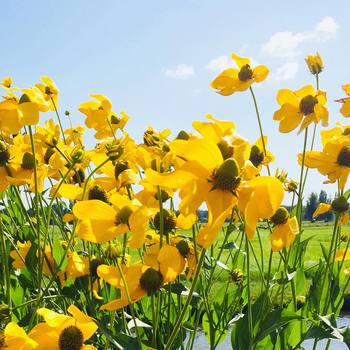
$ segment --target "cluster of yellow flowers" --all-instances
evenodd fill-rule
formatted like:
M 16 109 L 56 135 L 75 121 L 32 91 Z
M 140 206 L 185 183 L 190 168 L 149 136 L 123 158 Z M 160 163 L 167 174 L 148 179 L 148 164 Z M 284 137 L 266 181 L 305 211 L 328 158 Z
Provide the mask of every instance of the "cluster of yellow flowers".
M 39 126 L 40 114 L 54 112 L 58 115 L 58 89 L 52 79 L 43 76 L 42 82 L 30 88 L 20 89 L 12 86 L 12 78 L 5 78 L 0 85 L 7 91 L 0 104 L 0 191 L 4 192 L 10 186 L 21 186 L 36 194 L 48 191 L 50 200 L 60 198 L 71 204 L 71 211 L 62 217 L 67 231 L 67 239 L 60 244 L 66 249 L 67 265 L 58 267 L 54 262 L 52 242 L 47 238 L 38 244 L 39 263 L 45 276 L 57 276 L 62 286 L 82 276 L 93 276 L 92 290 L 96 299 L 101 299 L 101 285 L 105 282 L 121 291 L 116 300 L 106 300 L 100 309 L 111 310 L 119 309 L 159 290 L 162 286 L 174 281 L 182 272 L 190 279 L 196 270 L 199 248 L 206 249 L 212 246 L 227 218 L 242 222 L 247 238 L 252 239 L 260 220 L 268 220 L 273 226 L 270 238 L 272 251 L 277 252 L 291 245 L 299 231 L 298 221 L 282 204 L 285 192 L 297 190 L 298 185 L 284 174 L 271 175 L 269 168 L 275 157 L 267 148 L 267 137 L 262 134 L 254 144 L 238 135 L 234 122 L 219 120 L 210 115 L 206 115 L 206 121 L 193 121 L 194 133 L 182 130 L 172 139 L 168 129 L 159 132 L 150 127 L 144 133 L 142 143 L 137 143 L 125 130 L 129 117 L 125 112 L 115 113 L 109 98 L 99 94 L 91 95 L 93 100 L 82 103 L 78 110 L 86 117 L 84 126 L 95 131 L 96 145 L 93 149 L 86 149 L 83 139 L 85 128 L 80 125 L 63 130 L 60 119 L 58 124 L 52 119 L 46 120 L 44 126 Z M 67 316 L 42 308 L 36 312 L 45 319 L 45 323 L 40 323 L 27 334 L 14 323 L 9 323 L 4 330 L 5 342 L 8 349 L 95 349 L 92 345 L 82 345 L 98 330 L 95 322 L 72 305 L 68 310 L 72 316 Z M 280 106 L 272 118 L 279 122 L 280 131 L 286 133 L 298 128 L 300 133 L 313 123 L 328 126 L 328 111 L 326 107 L 326 93 L 308 84 L 297 91 L 282 89 L 277 93 L 277 101 Z M 323 151 L 309 151 L 298 156 L 300 163 L 310 168 L 316 168 L 332 182 L 338 182 L 343 191 L 350 169 L 350 126 L 339 125 L 322 133 Z M 251 67 L 249 59 L 232 54 L 238 67 L 225 70 L 213 80 L 212 87 L 225 96 L 252 88 L 252 84 L 264 81 L 269 73 L 265 66 Z M 28 240 L 18 242 L 10 254 L 13 268 L 22 270 L 32 243 Z M 180 232 L 197 224 L 197 211 L 204 203 L 208 210 L 208 222 L 201 226 L 193 240 Z M 82 242 L 102 247 L 106 260 L 84 254 L 77 248 Z M 324 69 L 321 57 L 317 55 L 306 58 L 312 74 L 318 75 Z M 319 209 L 318 214 L 332 209 L 342 213 L 348 213 L 348 205 L 333 205 Z M 345 117 L 350 117 L 350 97 L 339 100 L 342 104 L 341 111 Z M 132 249 L 140 252 L 140 261 L 134 261 L 128 253 Z M 350 96 L 350 85 L 344 85 L 344 91 Z M 179 196 L 178 211 L 173 207 Z M 41 222 L 29 222 L 34 228 Z

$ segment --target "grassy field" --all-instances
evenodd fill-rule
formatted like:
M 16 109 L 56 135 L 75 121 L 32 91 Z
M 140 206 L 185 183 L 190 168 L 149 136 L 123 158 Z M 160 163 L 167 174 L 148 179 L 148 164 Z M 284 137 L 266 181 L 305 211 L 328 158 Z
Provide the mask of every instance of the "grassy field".
M 331 240 L 333 228 L 332 224 L 319 223 L 305 223 L 302 235 L 300 240 L 310 239 L 309 243 L 305 252 L 305 268 L 307 284 L 311 283 L 312 269 L 316 269 L 320 258 L 322 258 L 322 253 L 321 244 L 328 248 Z M 266 229 L 260 229 L 261 243 L 261 247 L 257 234 L 251 242 L 257 258 L 251 257 L 251 283 L 253 296 L 259 295 L 261 288 L 261 276 L 256 259 L 261 265 L 261 255 L 263 256 L 264 275 L 266 275 L 268 267 L 268 262 L 270 251 L 269 231 Z M 217 268 L 214 277 L 213 293 L 229 277 L 228 272 L 221 268 Z M 225 264 L 231 269 L 237 267 L 232 265 L 232 256 L 236 248 L 224 249 L 219 261 Z M 272 263 L 272 273 L 277 272 L 281 259 L 279 253 L 274 253 Z M 222 245 L 224 235 L 220 234 L 218 241 L 214 249 L 214 257 Z M 239 245 L 240 235 L 236 243 L 237 232 L 233 232 L 229 237 L 227 242 L 234 242 Z M 345 226 L 342 230 L 342 234 L 346 234 L 350 235 L 350 226 Z M 345 293 L 350 294 L 350 287 Z M 350 263 L 345 263 L 346 268 Z M 342 243 L 345 249 L 346 243 Z M 263 254 L 261 254 L 261 250 L 262 248 Z M 238 266 L 241 264 L 238 261 Z

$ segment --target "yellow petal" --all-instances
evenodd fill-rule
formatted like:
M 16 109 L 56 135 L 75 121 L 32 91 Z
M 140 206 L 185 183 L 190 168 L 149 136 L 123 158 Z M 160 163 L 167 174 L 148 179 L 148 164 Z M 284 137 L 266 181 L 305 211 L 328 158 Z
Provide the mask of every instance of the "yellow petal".
M 287 89 L 280 89 L 277 94 L 277 101 L 282 107 L 282 105 L 287 103 L 297 107 L 299 106 L 299 102 L 298 99 L 295 94 L 291 90 Z
M 111 206 L 106 203 L 99 200 L 88 200 L 82 201 L 76 203 L 73 208 L 73 214 L 79 219 L 84 219 L 99 220 L 106 221 L 111 220 L 115 220 L 116 213 L 112 206 Z
M 96 331 L 98 327 L 94 321 L 93 322 L 92 318 L 86 315 L 82 312 L 75 306 L 71 304 L 68 308 L 68 312 L 73 316 L 76 321 L 76 326 L 82 331 L 84 339 L 84 341 L 89 339 Z
M 99 265 L 97 269 L 97 273 L 99 277 L 106 281 L 108 283 L 117 288 L 121 287 L 120 286 L 121 277 L 118 268 L 114 266 L 103 265 Z
M 337 251 L 335 261 L 349 261 L 350 259 L 350 249 L 341 249 Z
M 331 210 L 331 205 L 326 203 L 320 203 L 314 213 L 313 212 L 312 218 L 316 218 L 318 216 L 327 212 Z
M 296 96 L 301 99 L 306 96 L 311 95 L 311 96 L 315 96 L 315 92 L 316 94 L 314 87 L 311 85 L 306 85 L 300 89 L 295 91 Z
M 255 67 L 253 71 L 253 77 L 255 81 L 256 82 L 258 83 L 263 81 L 264 80 L 265 80 L 269 73 L 269 71 L 266 66 L 262 65 L 258 65 L 260 66 Z
M 231 57 L 235 62 L 239 68 L 240 68 L 245 65 L 250 64 L 250 59 L 248 58 L 241 57 L 238 55 L 234 53 L 231 56 Z
M 33 102 L 24 102 L 26 103 L 21 103 L 19 106 L 19 110 L 21 111 L 20 118 L 20 122 L 24 125 L 34 125 L 38 123 L 39 121 L 39 109 L 37 104 Z
M 177 248 L 169 245 L 163 245 L 159 252 L 158 259 L 160 266 L 160 271 L 164 279 L 164 283 L 166 283 L 174 281 L 178 275 L 182 272 L 185 266 L 185 261 Z
M 118 227 L 116 225 L 114 220 L 93 220 L 85 219 L 79 221 L 76 227 L 76 233 L 81 239 L 89 241 L 95 243 L 103 243 L 111 240 L 116 237 L 118 233 L 117 231 Z

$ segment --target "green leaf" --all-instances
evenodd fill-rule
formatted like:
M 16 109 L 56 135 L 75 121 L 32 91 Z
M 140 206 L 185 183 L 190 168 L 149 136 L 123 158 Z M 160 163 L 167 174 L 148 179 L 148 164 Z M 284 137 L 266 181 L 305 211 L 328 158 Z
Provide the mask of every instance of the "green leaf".
M 60 241 L 56 236 L 54 240 L 53 251 L 53 256 L 56 267 L 59 271 L 63 271 L 66 267 L 67 265 L 67 258 L 65 255 L 65 250 L 62 245 Z M 62 264 L 61 264 L 62 258 L 63 260 Z
M 298 268 L 296 272 L 295 280 L 296 294 L 297 295 L 303 295 L 305 291 L 306 287 L 306 282 L 304 270 L 303 268 Z
M 258 342 L 263 339 L 272 332 L 277 330 L 288 324 L 291 320 L 300 320 L 303 318 L 295 313 L 285 309 L 278 307 L 269 313 L 261 324 L 259 332 L 256 337 L 254 341 Z

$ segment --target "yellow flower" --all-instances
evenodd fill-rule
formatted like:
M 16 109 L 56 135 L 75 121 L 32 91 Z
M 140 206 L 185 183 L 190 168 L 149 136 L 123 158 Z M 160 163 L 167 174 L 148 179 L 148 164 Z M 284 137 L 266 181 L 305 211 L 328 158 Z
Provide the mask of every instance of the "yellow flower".
M 298 221 L 295 216 L 290 219 L 288 211 L 285 208 L 281 207 L 276 212 L 271 218 L 272 223 L 275 225 L 273 229 L 270 237 L 271 243 L 271 247 L 273 252 L 277 252 L 284 248 L 289 247 L 294 241 L 296 235 L 299 231 Z
M 17 245 L 18 251 L 13 249 L 10 253 L 10 257 L 15 260 L 12 262 L 12 266 L 17 269 L 21 269 L 25 267 L 25 259 L 31 247 L 31 242 L 27 241 L 23 243 L 19 241 L 17 241 Z
M 10 77 L 7 77 L 3 78 L 1 82 L 0 83 L 1 86 L 8 89 L 11 88 L 13 80 L 12 81 L 12 77 L 8 76 Z
M 83 126 L 76 126 L 78 127 L 69 128 L 64 130 L 64 134 L 66 135 L 66 143 L 69 145 L 73 143 L 74 145 L 78 145 L 82 146 L 83 144 L 83 136 L 85 129 Z
M 350 219 L 349 212 L 349 204 L 347 201 L 346 197 L 342 196 L 339 197 L 333 200 L 331 204 L 325 203 L 320 203 L 315 211 L 312 216 L 314 218 L 331 210 L 332 210 L 336 213 L 340 215 L 339 216 L 337 223 L 338 226 L 346 224 L 349 220 Z
M 342 87 L 344 91 L 348 96 L 349 97 L 342 98 L 335 101 L 338 102 L 342 103 L 342 106 L 340 110 L 341 114 L 345 117 L 350 117 L 350 84 L 345 84 L 347 85 L 343 85 Z
M 83 313 L 75 305 L 70 305 L 67 310 L 72 316 L 60 314 L 45 308 L 41 308 L 37 310 L 37 313 L 44 318 L 45 322 L 36 325 L 29 334 L 30 337 L 36 341 L 39 345 L 36 349 L 43 350 L 69 350 L 85 350 L 96 349 L 90 345 L 84 345 L 85 341 L 91 338 L 98 328 L 95 322 L 88 316 Z
M 336 253 L 335 261 L 349 261 L 350 259 L 350 249 L 339 249 Z
M 23 328 L 19 326 L 13 322 L 9 322 L 6 326 L 4 330 L 4 338 L 0 346 L 1 350 L 3 348 L 7 350 L 23 350 L 38 349 L 38 342 L 34 340 L 29 336 L 26 333 Z
M 59 140 L 60 136 L 60 130 L 59 125 L 55 123 L 53 119 L 52 118 L 50 119 L 45 121 L 44 127 L 38 125 L 36 128 L 35 140 L 41 141 L 43 147 L 52 147 L 56 146 Z
M 240 183 L 240 170 L 236 161 L 231 158 L 224 160 L 220 151 L 217 145 L 209 140 L 203 139 L 188 140 L 190 141 L 178 140 L 173 141 L 169 146 L 172 153 L 176 155 L 181 162 L 178 168 L 173 172 L 161 174 L 151 169 L 147 169 L 145 174 L 148 182 L 166 189 L 180 189 L 179 195 L 181 199 L 179 207 L 182 223 L 187 222 L 187 227 L 191 227 L 196 219 L 196 212 L 199 206 L 204 202 L 207 204 L 208 209 L 211 213 L 211 225 L 208 225 L 202 237 L 207 236 L 210 243 L 215 238 L 219 231 L 210 230 L 210 235 L 207 231 L 210 227 L 220 230 L 219 221 L 224 221 L 223 214 L 228 212 L 237 201 L 237 195 L 236 193 Z
M 280 132 L 287 133 L 295 129 L 300 125 L 299 133 L 306 128 L 313 122 L 316 124 L 321 121 L 323 126 L 328 126 L 328 111 L 325 106 L 326 102 L 326 96 L 325 92 L 320 91 L 315 91 L 311 85 L 307 85 L 300 89 L 293 92 L 293 91 L 286 89 L 279 90 L 277 96 L 277 101 L 281 107 L 274 114 L 273 119 L 280 122 L 279 127 Z
M 41 92 L 37 87 L 34 87 L 29 89 L 22 89 L 23 93 L 18 102 L 18 108 L 20 112 L 19 117 L 19 122 L 23 125 L 33 125 L 38 124 L 40 112 L 45 112 L 49 110 L 49 107 L 47 103 L 44 99 Z
M 267 136 L 263 136 L 263 140 L 260 136 L 256 141 L 252 146 L 251 145 L 249 159 L 254 166 L 259 169 L 260 169 L 262 165 L 266 166 L 270 163 L 274 161 L 274 155 L 270 151 L 266 149 L 267 145 L 267 140 L 268 142 Z M 265 144 L 266 154 L 265 156 L 264 149 Z
M 49 102 L 50 108 L 53 112 L 58 106 L 58 97 L 59 91 L 56 85 L 53 80 L 49 77 L 45 76 L 42 76 L 41 79 L 43 83 L 38 83 L 35 85 L 42 93 L 45 100 Z
M 98 243 L 106 242 L 113 239 L 117 236 L 132 231 L 132 247 L 138 247 L 142 246 L 146 230 L 148 224 L 149 214 L 148 208 L 144 207 L 137 200 L 130 200 L 125 196 L 118 194 L 114 194 L 110 199 L 111 205 L 99 200 L 86 200 L 78 202 L 74 205 L 73 210 L 74 215 L 79 219 L 76 229 L 76 233 L 80 238 L 91 242 Z
M 241 57 L 236 54 L 232 54 L 232 58 L 236 63 L 239 69 L 231 68 L 227 69 L 222 72 L 213 80 L 211 84 L 212 88 L 216 89 L 219 94 L 226 96 L 230 95 L 238 91 L 244 91 L 248 89 L 254 82 L 259 83 L 266 79 L 269 72 L 266 66 L 260 65 L 254 68 L 251 67 L 249 59 Z
M 133 265 L 122 267 L 126 282 L 131 302 L 135 302 L 147 294 L 152 294 L 158 290 L 164 284 L 174 281 L 179 274 L 183 271 L 185 265 L 185 261 L 177 248 L 169 245 L 163 245 L 161 249 L 159 245 L 153 245 L 144 253 L 144 260 L 145 264 L 137 263 Z M 129 304 L 126 289 L 118 268 L 106 265 L 100 265 L 97 270 L 98 276 L 116 288 L 120 289 L 121 297 L 106 304 L 101 307 L 102 310 L 116 310 Z
M 326 175 L 329 179 L 324 183 L 335 183 L 338 179 L 339 183 L 340 189 L 344 189 L 350 170 L 350 139 L 342 139 L 332 140 L 326 143 L 322 151 L 307 151 L 305 155 L 304 165 L 310 168 L 317 168 L 322 175 Z M 299 153 L 298 158 L 299 164 L 301 164 L 303 156 Z
M 316 55 L 308 55 L 305 60 L 309 69 L 312 74 L 317 75 L 322 72 L 322 71 L 324 67 L 322 59 L 319 53 L 316 53 Z
M 115 131 L 119 129 L 122 130 L 130 117 L 125 113 L 120 111 L 120 117 L 116 116 L 118 115 L 112 111 L 112 105 L 109 99 L 103 95 L 99 94 L 91 94 L 90 96 L 98 101 L 90 101 L 82 103 L 79 107 L 79 111 L 87 116 L 85 123 L 88 128 L 92 128 L 96 130 L 95 137 L 97 139 L 103 139 L 114 136 Z
M 20 111 L 18 107 L 18 98 L 14 95 L 9 95 L 4 100 L 0 102 L 0 125 L 2 133 L 6 135 L 14 135 L 18 134 L 23 125 L 20 121 Z
M 71 278 L 74 282 L 76 278 L 84 276 L 89 274 L 89 258 L 87 257 L 81 256 L 76 252 L 69 252 L 67 256 L 67 266 L 65 270 L 65 273 L 67 278 Z
M 216 143 L 219 144 L 224 138 L 232 136 L 235 132 L 236 127 L 234 123 L 230 121 L 225 121 L 216 119 L 211 115 L 209 114 L 205 116 L 210 122 L 206 122 L 194 121 L 192 124 L 193 128 L 199 132 L 203 137 Z
M 245 231 L 249 239 L 253 238 L 257 224 L 260 219 L 269 218 L 275 213 L 280 206 L 284 196 L 284 189 L 282 183 L 277 178 L 270 176 L 260 176 L 247 182 L 240 187 L 238 195 L 238 207 L 245 219 Z

